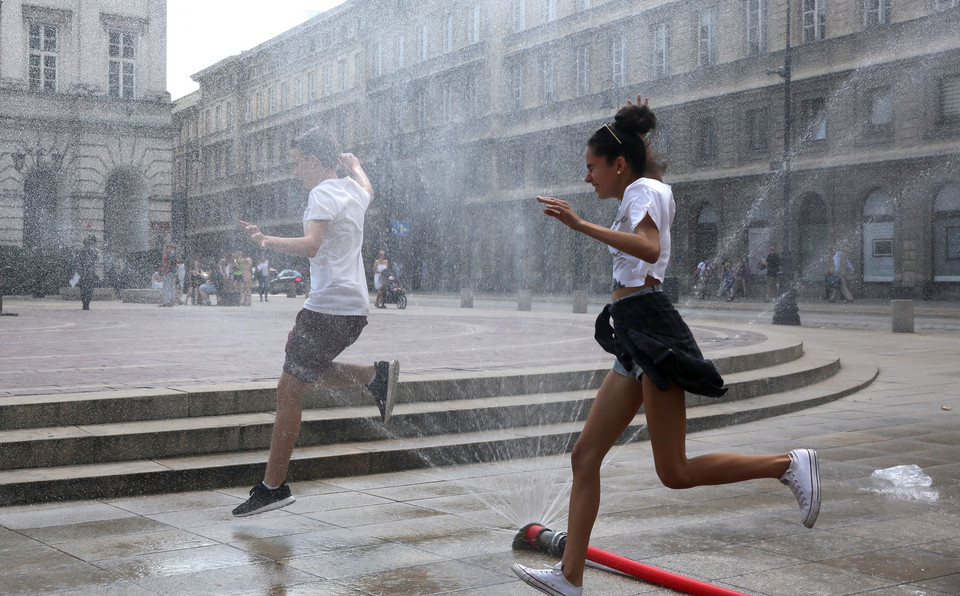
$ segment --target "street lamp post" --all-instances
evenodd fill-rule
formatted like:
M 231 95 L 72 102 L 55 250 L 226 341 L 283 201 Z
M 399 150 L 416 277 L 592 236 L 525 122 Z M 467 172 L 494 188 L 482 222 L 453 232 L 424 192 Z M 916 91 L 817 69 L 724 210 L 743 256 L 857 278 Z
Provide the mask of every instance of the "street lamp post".
M 791 93 L 792 58 L 791 53 L 791 0 L 786 0 L 786 34 L 784 64 L 778 74 L 783 78 L 784 94 L 784 130 L 782 172 L 783 196 L 783 216 L 781 220 L 782 231 L 781 274 L 786 290 L 781 292 L 776 304 L 772 319 L 772 324 L 783 325 L 800 325 L 799 309 L 797 302 L 797 283 L 790 245 L 791 207 L 790 193 L 792 108 Z

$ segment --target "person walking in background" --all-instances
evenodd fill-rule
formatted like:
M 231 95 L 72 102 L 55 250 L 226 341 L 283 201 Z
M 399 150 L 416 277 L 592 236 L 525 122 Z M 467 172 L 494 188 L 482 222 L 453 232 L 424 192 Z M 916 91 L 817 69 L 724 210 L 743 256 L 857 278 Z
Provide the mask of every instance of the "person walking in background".
M 724 395 L 723 380 L 710 361 L 704 360 L 694 337 L 662 289 L 671 251 L 671 229 L 676 207 L 670 186 L 663 184 L 661 170 L 647 145 L 646 136 L 657 125 L 653 111 L 638 97 L 637 105 L 629 104 L 617 112 L 614 121 L 599 128 L 587 142 L 585 181 L 593 186 L 599 199 L 616 198 L 620 203 L 618 213 L 610 229 L 581 219 L 566 201 L 547 197 L 536 197 L 545 206 L 544 213 L 574 230 L 607 245 L 613 256 L 613 301 L 606 306 L 596 322 L 596 338 L 603 348 L 616 356 L 612 369 L 603 381 L 571 454 L 573 482 L 570 494 L 566 543 L 561 562 L 551 569 L 532 569 L 515 562 L 511 568 L 524 582 L 550 595 L 581 596 L 587 549 L 601 499 L 600 471 L 603 459 L 643 406 L 656 470 L 664 485 L 676 489 L 725 484 L 760 478 L 778 479 L 791 488 L 800 506 L 803 525 L 812 528 L 819 512 L 819 477 L 816 452 L 807 448 L 776 455 L 744 455 L 732 453 L 710 453 L 688 459 L 685 449 L 686 422 L 685 391 L 713 397 Z
M 382 294 L 382 289 L 383 281 L 382 274 L 384 270 L 388 268 L 389 262 L 386 256 L 386 252 L 383 250 L 379 250 L 377 259 L 375 260 L 373 265 L 374 277 L 374 288 L 377 293 L 378 302 Z
M 351 153 L 338 154 L 331 139 L 316 128 L 295 139 L 290 152 L 295 174 L 309 191 L 308 203 L 303 217 L 303 235 L 299 237 L 281 237 L 264 235 L 257 226 L 243 221 L 238 222 L 259 248 L 310 259 L 311 289 L 287 341 L 286 356 L 277 390 L 277 411 L 264 478 L 251 489 L 249 499 L 232 511 L 234 516 L 242 517 L 286 506 L 295 501 L 286 482 L 290 459 L 300 430 L 303 395 L 317 384 L 326 387 L 365 384 L 373 395 L 384 423 L 390 419 L 399 371 L 399 362 L 378 361 L 371 365 L 340 364 L 333 361 L 341 352 L 356 341 L 367 322 L 369 296 L 361 252 L 365 213 L 372 201 L 373 189 L 357 158 Z M 337 178 L 338 167 L 347 172 L 347 177 Z
M 239 264 L 241 272 L 242 288 L 242 305 L 248 306 L 252 306 L 252 292 L 253 270 L 253 263 L 252 258 L 239 253 Z
M 728 262 L 724 262 L 721 280 L 721 284 L 722 292 L 727 295 L 727 301 L 734 301 L 734 281 L 735 283 L 734 273 L 731 264 Z
M 264 254 L 257 265 L 258 289 L 260 301 L 268 301 L 270 288 L 270 265 L 269 260 Z
M 99 259 L 98 253 L 96 249 L 97 240 L 94 235 L 89 235 L 83 242 L 83 247 L 79 252 L 77 258 L 77 272 L 80 277 L 77 283 L 80 289 L 82 306 L 82 310 L 90 310 L 90 305 L 97 282 L 96 269 L 96 265 Z
M 199 288 L 204 282 L 203 274 L 198 260 L 194 260 L 191 268 L 188 274 L 188 286 L 187 301 L 195 305 L 200 304 L 200 295 Z
M 780 278 L 782 262 L 780 255 L 776 252 L 776 248 L 770 245 L 768 254 L 765 259 L 761 262 L 760 267 L 766 271 L 766 301 L 770 301 L 775 296 L 780 295 Z
M 177 304 L 182 306 L 183 302 L 182 296 L 186 291 L 186 265 L 182 258 L 178 258 L 176 264 L 177 286 Z
M 164 307 L 173 307 L 176 303 L 176 267 L 177 259 L 174 246 L 170 244 L 167 244 L 161 261 L 160 272 L 162 280 L 161 285 L 161 300 L 159 306 Z
M 737 290 L 740 290 L 742 297 L 747 299 L 748 295 L 747 286 L 747 281 L 751 273 L 748 256 L 744 256 L 740 261 L 737 266 L 734 273 L 734 297 L 736 294 Z
M 853 296 L 849 288 L 854 272 L 853 266 L 851 262 L 842 251 L 838 248 L 832 257 L 833 273 L 839 277 L 839 290 L 843 297 L 843 302 L 852 302 Z

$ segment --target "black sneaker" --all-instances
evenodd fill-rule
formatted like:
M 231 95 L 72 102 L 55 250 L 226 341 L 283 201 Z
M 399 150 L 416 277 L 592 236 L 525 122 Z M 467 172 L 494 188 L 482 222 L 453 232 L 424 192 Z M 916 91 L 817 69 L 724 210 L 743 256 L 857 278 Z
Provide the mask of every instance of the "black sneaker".
M 390 362 L 384 361 L 379 361 L 375 362 L 375 375 L 374 380 L 366 387 L 372 392 L 381 415 L 382 420 L 385 424 L 392 416 L 393 405 L 399 373 L 399 362 L 395 360 Z
M 243 517 L 276 509 L 284 507 L 293 503 L 296 499 L 292 495 L 289 486 L 285 483 L 275 489 L 269 489 L 262 482 L 258 482 L 250 491 L 250 496 L 246 502 L 233 509 L 232 514 L 237 517 Z

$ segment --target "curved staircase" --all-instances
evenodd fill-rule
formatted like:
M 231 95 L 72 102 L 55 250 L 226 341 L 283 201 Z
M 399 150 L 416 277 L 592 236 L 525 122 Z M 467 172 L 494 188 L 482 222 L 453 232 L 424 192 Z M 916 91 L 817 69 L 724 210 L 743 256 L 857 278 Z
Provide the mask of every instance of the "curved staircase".
M 272 383 L 183 391 L 124 391 L 116 393 L 10 397 L 0 402 L 0 501 L 7 505 L 207 489 L 251 484 L 263 476 L 272 427 L 276 388 Z M 531 370 L 510 374 L 402 376 L 392 421 L 382 425 L 371 397 L 360 388 L 310 394 L 305 402 L 302 430 L 289 472 L 290 481 L 378 473 L 429 466 L 504 460 L 570 451 L 607 369 L 588 368 L 576 370 Z M 856 357 L 840 357 L 787 335 L 764 332 L 764 341 L 718 353 L 704 352 L 712 357 L 730 389 L 721 400 L 688 395 L 688 431 L 722 427 L 807 408 L 852 394 L 871 383 L 878 373 L 876 365 Z M 645 439 L 642 410 L 620 440 Z

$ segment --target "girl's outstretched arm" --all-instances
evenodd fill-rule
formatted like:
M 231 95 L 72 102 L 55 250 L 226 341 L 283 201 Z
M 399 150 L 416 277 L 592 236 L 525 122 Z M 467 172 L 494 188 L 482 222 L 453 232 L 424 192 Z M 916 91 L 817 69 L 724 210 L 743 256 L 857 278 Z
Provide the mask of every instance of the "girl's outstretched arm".
M 660 242 L 658 229 L 649 215 L 644 218 L 632 233 L 613 230 L 587 221 L 579 217 L 566 201 L 554 198 L 537 196 L 537 200 L 545 205 L 544 213 L 558 220 L 572 229 L 604 243 L 611 247 L 647 262 L 654 263 L 660 258 Z

